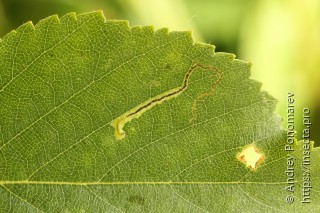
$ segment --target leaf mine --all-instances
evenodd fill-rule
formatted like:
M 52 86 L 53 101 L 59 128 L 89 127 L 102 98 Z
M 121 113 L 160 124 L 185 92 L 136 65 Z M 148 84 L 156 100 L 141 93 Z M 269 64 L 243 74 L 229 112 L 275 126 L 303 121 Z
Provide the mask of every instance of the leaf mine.
M 241 162 L 243 163 L 252 171 L 257 169 L 257 165 L 264 161 L 265 156 L 261 153 L 260 152 L 257 147 L 251 144 L 243 149 L 242 152 L 237 155 L 237 159 Z
M 193 64 L 190 68 L 185 75 L 182 86 L 177 88 L 172 89 L 168 91 L 158 95 L 148 100 L 137 106 L 113 120 L 111 124 L 115 131 L 115 135 L 116 139 L 120 140 L 125 137 L 125 132 L 123 129 L 126 123 L 131 121 L 132 119 L 140 117 L 143 113 L 150 109 L 154 106 L 172 98 L 176 97 L 186 90 L 188 86 L 191 74 L 198 68 L 207 70 L 211 70 L 215 72 L 217 76 L 217 80 L 213 83 L 211 89 L 207 92 L 198 96 L 193 104 L 192 108 L 192 112 L 193 116 L 192 121 L 195 117 L 195 107 L 197 102 L 201 99 L 206 96 L 212 95 L 216 86 L 219 84 L 223 77 L 223 74 L 218 68 L 210 66 L 206 66 L 198 64 Z

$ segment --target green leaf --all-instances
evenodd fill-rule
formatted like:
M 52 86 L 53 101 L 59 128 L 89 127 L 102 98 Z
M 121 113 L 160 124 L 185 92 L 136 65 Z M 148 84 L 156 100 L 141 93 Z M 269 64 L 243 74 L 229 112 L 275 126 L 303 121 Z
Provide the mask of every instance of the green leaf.
M 310 169 L 312 184 L 310 204 L 301 205 L 302 175 L 301 171 L 302 149 L 301 142 L 291 146 L 296 150 L 291 152 L 285 151 L 286 133 L 280 126 L 281 120 L 274 112 L 276 100 L 260 90 L 261 84 L 249 78 L 250 74 L 250 63 L 234 59 L 234 55 L 226 53 L 214 53 L 214 47 L 206 44 L 194 43 L 190 32 L 170 32 L 166 29 L 155 30 L 151 27 L 129 27 L 126 21 L 106 21 L 101 11 L 78 15 L 69 13 L 60 19 L 55 15 L 40 21 L 35 27 L 30 21 L 4 37 L 0 44 L 0 212 L 248 212 L 316 212 L 319 208 L 319 167 L 314 164 L 319 161 L 319 149 L 312 148 L 312 163 Z M 285 200 L 290 193 L 286 189 L 287 154 L 295 156 L 294 204 L 287 204 Z M 261 154 L 247 166 L 242 161 L 249 160 L 240 153 L 249 146 Z

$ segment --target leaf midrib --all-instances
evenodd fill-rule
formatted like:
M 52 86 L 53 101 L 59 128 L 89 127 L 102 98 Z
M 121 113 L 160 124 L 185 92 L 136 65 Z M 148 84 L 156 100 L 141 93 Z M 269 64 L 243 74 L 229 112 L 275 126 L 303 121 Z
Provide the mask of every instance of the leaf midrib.
M 222 182 L 216 181 L 209 182 L 203 181 L 155 181 L 157 182 L 150 181 L 146 182 L 142 181 L 131 181 L 109 182 L 101 182 L 97 181 L 89 182 L 77 182 L 55 181 L 25 181 L 21 180 L 23 181 L 0 181 L 0 185 L 77 185 L 81 186 L 88 185 L 234 185 L 249 184 L 274 185 L 287 184 L 287 182 L 265 182 L 238 181 Z M 299 181 L 297 180 L 293 182 L 296 183 L 302 182 L 302 180 Z M 320 177 L 318 178 L 313 178 L 315 179 L 319 179 Z

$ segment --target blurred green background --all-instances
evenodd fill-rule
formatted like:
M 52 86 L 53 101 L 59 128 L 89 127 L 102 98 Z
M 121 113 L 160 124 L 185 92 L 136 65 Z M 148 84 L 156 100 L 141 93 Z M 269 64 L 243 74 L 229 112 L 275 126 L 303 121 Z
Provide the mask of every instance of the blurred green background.
M 249 0 L 204 0 L 200 1 L 184 0 L 92 0 L 88 1 L 82 0 L 0 0 L 0 36 L 3 37 L 7 33 L 25 22 L 32 20 L 35 24 L 41 19 L 54 14 L 61 16 L 69 12 L 81 13 L 96 10 L 103 10 L 107 19 L 124 19 L 129 20 L 131 25 L 154 25 L 156 29 L 167 26 L 170 30 L 192 30 L 195 41 L 210 43 L 216 45 L 216 51 L 236 53 L 237 58 L 252 62 L 252 77 L 263 83 L 263 90 L 266 90 L 279 100 L 277 111 L 284 119 L 283 127 L 286 125 L 287 103 L 287 91 L 295 92 L 295 124 L 298 138 L 301 139 L 302 125 L 302 109 L 306 107 L 310 108 L 312 119 L 311 140 L 315 140 L 318 147 L 320 143 L 320 94 L 319 88 L 320 78 L 320 0 L 260 0 L 255 1 Z

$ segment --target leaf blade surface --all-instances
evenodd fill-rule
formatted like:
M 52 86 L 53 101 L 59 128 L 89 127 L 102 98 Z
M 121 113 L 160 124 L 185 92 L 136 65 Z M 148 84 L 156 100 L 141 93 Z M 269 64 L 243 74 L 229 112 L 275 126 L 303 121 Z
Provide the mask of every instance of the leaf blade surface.
M 319 204 L 315 202 L 303 208 L 296 202 L 290 206 L 284 205 L 286 180 L 286 153 L 283 148 L 286 141 L 285 132 L 280 126 L 280 118 L 273 114 L 276 100 L 260 89 L 261 84 L 249 78 L 251 64 L 235 59 L 233 54 L 213 52 L 213 46 L 193 42 L 190 32 L 168 32 L 166 28 L 154 32 L 152 27 L 130 27 L 126 21 L 106 21 L 100 11 L 80 15 L 68 14 L 60 19 L 53 15 L 34 26 L 29 22 L 4 37 L 0 44 L 1 72 L 0 91 L 1 109 L 0 166 L 1 204 L 3 211 L 30 212 L 38 211 L 49 212 L 109 211 L 150 212 L 184 212 L 188 211 L 199 212 L 234 211 L 252 212 L 263 211 L 287 212 L 290 208 L 297 210 L 316 210 Z M 176 97 L 153 106 L 139 117 L 128 122 L 124 127 L 127 136 L 117 141 L 111 124 L 114 119 L 153 97 L 181 86 L 187 72 L 195 64 L 214 67 L 223 73 L 223 79 L 216 85 L 212 86 L 217 79 L 216 71 L 197 68 L 189 78 L 188 88 Z M 248 144 L 254 144 L 266 157 L 254 172 L 249 169 L 235 157 Z M 313 178 L 319 178 L 319 168 L 312 165 Z M 301 151 L 298 145 L 293 155 L 301 160 Z M 314 197 L 319 193 L 319 184 L 314 183 Z M 314 161 L 319 158 L 319 150 L 314 149 Z M 204 96 L 210 88 L 213 92 Z M 274 191 L 280 192 L 275 199 Z M 296 182 L 297 191 L 301 182 Z

